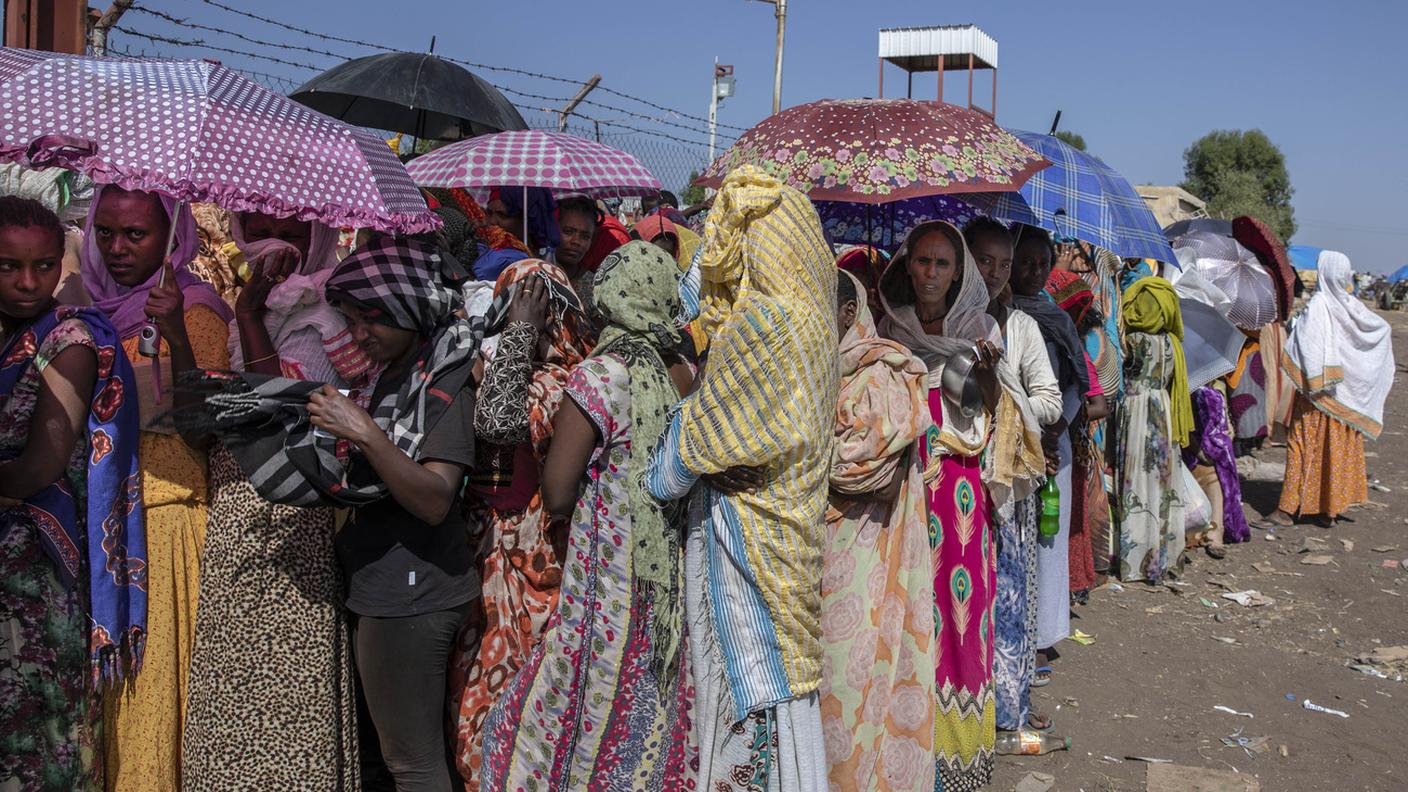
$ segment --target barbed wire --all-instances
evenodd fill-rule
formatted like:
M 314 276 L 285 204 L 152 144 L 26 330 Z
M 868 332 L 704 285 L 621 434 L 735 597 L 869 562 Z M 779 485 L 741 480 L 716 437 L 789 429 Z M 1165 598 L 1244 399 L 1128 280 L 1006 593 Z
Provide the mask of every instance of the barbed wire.
M 381 44 L 319 32 L 293 25 L 230 6 L 217 0 L 198 0 L 205 4 L 241 16 L 290 31 L 324 40 L 353 45 L 388 52 L 401 51 Z M 580 87 L 581 80 L 512 67 L 479 63 L 442 55 L 444 59 L 463 66 L 530 77 Z M 708 124 L 708 119 L 694 115 L 647 100 L 601 84 L 596 90 L 623 98 L 681 118 Z M 746 127 L 717 123 L 716 127 L 741 132 L 747 131 Z M 328 54 L 293 45 L 287 45 L 288 48 L 303 49 L 315 54 Z M 632 111 L 607 105 L 599 104 L 605 108 L 627 113 Z M 645 117 L 661 123 L 668 123 L 663 119 Z M 267 46 L 284 46 L 276 43 Z M 339 58 L 344 56 L 332 55 Z
M 568 115 L 567 132 L 586 138 L 594 139 L 635 156 L 671 190 L 686 188 L 691 172 L 701 171 L 708 165 L 707 142 L 668 131 L 642 127 L 633 122 L 642 121 L 707 137 L 707 129 L 587 99 L 578 104 L 613 113 L 619 117 L 594 117 L 577 111 Z M 322 72 L 325 67 L 298 59 L 214 44 L 199 35 L 181 37 L 120 26 L 114 30 L 152 43 L 176 47 L 202 49 L 275 64 L 309 72 Z M 151 8 L 136 5 L 133 9 L 182 30 L 217 32 L 261 48 L 303 53 L 342 62 L 347 55 L 293 42 L 281 43 L 228 31 Z M 542 114 L 529 122 L 530 128 L 557 130 L 561 109 L 570 99 L 489 83 L 507 94 L 533 101 L 519 105 L 523 110 Z M 354 39 L 314 32 L 234 8 L 216 0 L 198 0 L 204 4 L 322 40 L 354 45 L 387 52 L 400 50 Z M 300 83 L 290 77 L 224 64 L 229 68 L 287 94 Z M 492 67 L 447 57 L 450 61 L 473 68 L 515 73 L 579 87 L 580 81 L 506 67 Z M 737 137 L 726 132 L 716 138 L 716 151 L 725 150 Z M 131 56 L 131 52 L 114 47 L 112 52 Z M 743 129 L 735 126 L 720 124 L 718 129 Z
M 259 59 L 313 71 L 322 71 L 321 67 L 309 64 L 290 61 L 272 56 L 213 45 L 201 40 L 192 41 L 138 31 L 120 25 L 112 28 L 119 32 L 156 43 L 160 43 L 191 48 L 200 48 Z
M 321 71 L 322 67 L 275 56 L 214 45 L 202 39 L 182 39 L 139 31 L 120 26 L 116 30 L 155 42 L 190 48 L 198 48 L 255 58 L 311 71 Z M 708 130 L 646 115 L 585 98 L 581 104 L 621 113 L 639 119 L 707 136 Z M 260 46 L 300 51 L 340 60 L 344 57 L 338 53 L 292 44 L 283 44 L 232 33 L 235 38 Z M 164 12 L 136 5 L 132 8 L 179 27 L 225 33 L 218 28 L 193 22 Z M 577 113 L 572 114 L 599 123 L 610 123 L 618 127 L 644 134 L 654 134 L 673 141 L 701 146 L 707 144 L 697 140 L 690 140 L 663 132 L 648 130 L 614 121 L 605 122 Z M 570 102 L 568 98 L 543 95 L 490 83 L 497 89 L 517 96 L 564 105 Z M 725 133 L 717 144 L 725 148 L 732 143 L 734 137 Z M 201 0 L 216 7 L 228 8 L 214 0 Z M 281 85 L 294 82 L 285 78 L 275 78 Z M 266 18 L 242 12 L 261 21 Z M 346 40 L 355 43 L 376 47 L 368 43 Z M 551 113 L 550 108 L 540 108 Z

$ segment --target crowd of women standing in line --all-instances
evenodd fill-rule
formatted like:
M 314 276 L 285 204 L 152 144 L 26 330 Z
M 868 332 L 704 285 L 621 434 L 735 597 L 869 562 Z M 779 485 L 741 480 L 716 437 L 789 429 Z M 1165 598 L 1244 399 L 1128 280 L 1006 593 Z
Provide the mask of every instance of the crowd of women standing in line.
M 1157 583 L 1178 572 L 1190 549 L 1245 539 L 1224 387 L 1188 389 L 1177 288 L 1142 265 L 982 218 L 961 229 L 937 220 L 914 228 L 892 258 L 867 246 L 834 253 L 807 198 L 754 168 L 728 176 L 698 237 L 668 205 L 627 229 L 586 199 L 497 190 L 484 208 L 459 190 L 428 195 L 446 224 L 436 237 L 366 236 L 342 258 L 336 229 L 251 213 L 230 216 L 230 234 L 251 271 L 233 307 L 188 270 L 202 245 L 189 209 L 155 194 L 100 188 L 84 225 L 80 264 L 91 307 L 55 302 L 66 233 L 55 214 L 29 199 L 0 197 L 0 578 L 0 788 L 29 790 L 452 789 L 966 790 L 989 783 L 998 730 L 1050 730 L 1052 718 L 1032 710 L 1030 688 L 1052 682 L 1054 647 L 1070 634 L 1070 611 L 1108 576 Z M 1376 437 L 1393 372 L 1387 327 L 1346 292 L 1348 260 L 1324 253 L 1318 292 L 1295 321 L 1280 359 L 1297 392 L 1289 423 L 1290 464 L 1280 519 L 1337 514 L 1364 496 L 1363 436 Z M 945 385 L 946 366 L 972 365 L 971 399 Z M 155 358 L 138 349 L 149 322 L 162 340 Z M 1190 521 L 1190 505 L 1205 488 L 1214 507 Z

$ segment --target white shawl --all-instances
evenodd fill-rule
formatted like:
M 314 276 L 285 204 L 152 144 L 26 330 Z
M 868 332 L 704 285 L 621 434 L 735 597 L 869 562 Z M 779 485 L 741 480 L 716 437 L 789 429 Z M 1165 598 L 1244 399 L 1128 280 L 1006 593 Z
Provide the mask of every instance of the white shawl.
M 1353 274 L 1349 260 L 1343 253 L 1322 250 L 1318 259 L 1318 284 L 1316 292 L 1295 322 L 1284 347 L 1283 366 L 1297 389 L 1320 410 L 1375 440 L 1382 429 L 1383 407 L 1394 380 L 1395 367 L 1389 324 L 1348 292 Z

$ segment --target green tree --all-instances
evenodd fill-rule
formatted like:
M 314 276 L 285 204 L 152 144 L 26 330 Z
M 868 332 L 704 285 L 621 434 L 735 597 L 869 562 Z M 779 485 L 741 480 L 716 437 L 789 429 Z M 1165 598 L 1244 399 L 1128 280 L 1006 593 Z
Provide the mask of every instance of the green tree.
M 1057 132 L 1054 136 L 1058 139 L 1078 150 L 1083 151 L 1087 150 L 1086 142 L 1082 135 L 1070 131 L 1062 130 Z
M 686 184 L 681 191 L 679 196 L 683 206 L 678 207 L 682 209 L 702 203 L 706 197 L 706 191 L 703 186 L 695 185 L 694 182 L 701 174 L 697 171 L 691 171 Z
M 1293 192 L 1283 153 L 1261 130 L 1218 130 L 1205 135 L 1184 151 L 1185 179 L 1182 188 L 1208 202 L 1207 211 L 1214 217 L 1231 218 L 1243 215 L 1254 216 L 1266 223 L 1285 241 L 1294 235 L 1296 227 L 1291 199 Z

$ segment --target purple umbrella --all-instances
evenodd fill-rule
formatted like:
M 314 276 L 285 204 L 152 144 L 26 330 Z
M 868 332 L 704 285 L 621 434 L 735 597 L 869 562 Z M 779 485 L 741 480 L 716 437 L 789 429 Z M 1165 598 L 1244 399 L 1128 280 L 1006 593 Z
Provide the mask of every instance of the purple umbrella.
M 389 147 L 377 137 L 280 96 L 213 61 L 94 58 L 10 48 L 0 50 L 0 161 L 76 170 L 101 183 L 164 193 L 184 201 L 213 203 L 231 211 L 251 211 L 395 233 L 420 233 L 438 228 L 440 222 Z

